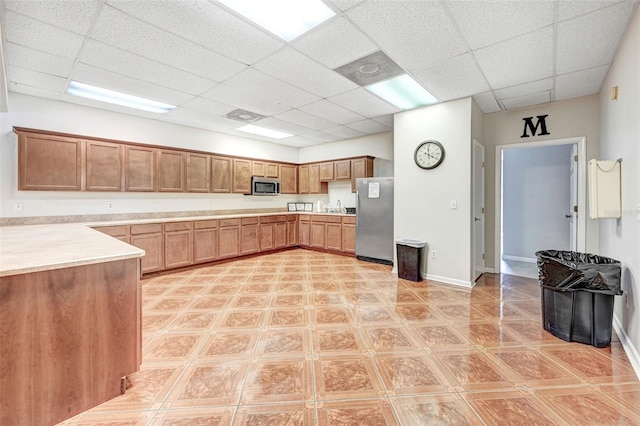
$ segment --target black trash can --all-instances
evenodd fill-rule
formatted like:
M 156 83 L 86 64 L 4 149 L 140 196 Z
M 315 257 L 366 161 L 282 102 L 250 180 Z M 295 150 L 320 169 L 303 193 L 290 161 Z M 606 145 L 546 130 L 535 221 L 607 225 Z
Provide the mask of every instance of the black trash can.
M 422 262 L 424 247 L 426 246 L 426 242 L 417 240 L 405 239 L 396 241 L 397 251 L 397 255 L 398 277 L 404 279 L 418 282 L 422 281 Z
M 621 266 L 618 260 L 592 254 L 567 251 L 545 250 L 536 253 L 542 301 L 542 316 L 544 329 L 562 340 L 579 342 L 598 347 L 609 347 L 611 340 L 614 296 L 623 294 L 620 288 L 621 278 Z

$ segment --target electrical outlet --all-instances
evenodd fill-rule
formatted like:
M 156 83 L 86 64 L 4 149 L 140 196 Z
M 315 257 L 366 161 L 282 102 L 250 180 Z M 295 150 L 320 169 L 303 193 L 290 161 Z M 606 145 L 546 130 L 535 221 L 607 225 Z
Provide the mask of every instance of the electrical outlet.
M 23 210 L 23 204 L 21 203 L 14 203 L 13 206 L 13 211 L 19 212 Z
M 437 254 L 436 250 L 432 250 L 431 253 L 431 257 L 432 259 L 436 259 L 437 258 Z
M 109 209 L 113 209 L 114 205 L 112 201 L 108 201 L 107 204 L 107 208 Z
M 451 200 L 450 203 L 450 209 L 454 210 L 457 209 L 457 200 Z
M 215 204 L 215 202 L 213 201 L 209 201 L 209 207 L 213 208 Z

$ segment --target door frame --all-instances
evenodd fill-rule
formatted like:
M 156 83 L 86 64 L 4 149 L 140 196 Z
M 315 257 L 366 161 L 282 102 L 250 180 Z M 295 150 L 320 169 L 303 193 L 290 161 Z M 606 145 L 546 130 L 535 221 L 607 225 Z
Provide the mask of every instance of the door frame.
M 472 281 L 476 281 L 486 270 L 486 262 L 483 258 L 482 266 L 482 270 L 478 276 L 478 269 L 476 263 L 477 254 L 476 249 L 478 245 L 476 240 L 477 236 L 475 225 L 476 210 L 475 212 L 476 203 L 477 189 L 482 190 L 482 198 L 481 202 L 483 211 L 480 219 L 482 227 L 481 237 L 482 239 L 482 253 L 484 256 L 485 250 L 486 238 L 485 234 L 486 230 L 485 221 L 486 214 L 485 213 L 485 185 L 486 179 L 484 166 L 486 153 L 485 146 L 473 138 L 472 173 L 472 205 L 471 212 L 472 234 L 472 263 L 471 268 L 473 277 Z M 482 159 L 482 182 L 476 182 L 476 155 L 481 151 Z
M 502 246 L 502 235 L 501 237 L 503 223 L 502 210 L 502 156 L 503 150 L 510 149 L 529 148 L 564 145 L 577 145 L 577 152 L 578 160 L 577 171 L 578 175 L 577 190 L 578 209 L 576 229 L 577 235 L 577 251 L 582 252 L 586 251 L 586 233 L 587 205 L 586 198 L 587 194 L 586 181 L 587 170 L 586 151 L 586 137 L 576 137 L 542 141 L 509 144 L 496 146 L 495 169 L 495 232 L 494 238 L 495 254 L 494 260 L 496 273 L 500 273 Z

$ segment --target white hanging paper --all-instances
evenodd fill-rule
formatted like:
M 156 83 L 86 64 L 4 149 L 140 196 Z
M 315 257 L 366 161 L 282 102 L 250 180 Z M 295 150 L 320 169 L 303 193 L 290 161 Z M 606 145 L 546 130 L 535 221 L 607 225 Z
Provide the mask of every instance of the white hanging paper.
M 589 211 L 591 219 L 621 218 L 621 161 L 600 161 L 593 159 L 588 162 L 589 180 Z
M 379 182 L 369 182 L 368 187 L 368 198 L 379 198 L 380 194 L 380 186 Z

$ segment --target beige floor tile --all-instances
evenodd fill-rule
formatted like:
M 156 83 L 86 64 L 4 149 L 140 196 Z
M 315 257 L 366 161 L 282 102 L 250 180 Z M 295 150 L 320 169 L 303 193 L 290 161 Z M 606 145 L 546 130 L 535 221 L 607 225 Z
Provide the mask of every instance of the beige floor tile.
M 265 406 L 255 405 L 238 407 L 237 413 L 234 424 L 239 425 L 276 425 L 299 426 L 311 425 L 315 424 L 314 403 L 289 403 L 287 404 L 272 404 Z
M 234 406 L 212 407 L 180 408 L 168 410 L 160 410 L 151 423 L 152 426 L 228 426 L 232 424 L 232 420 L 237 408 L 234 404 Z
M 343 425 L 369 425 L 373 426 L 394 425 L 398 424 L 390 404 L 387 399 L 382 398 L 377 399 L 340 401 L 329 401 L 319 403 L 317 408 L 318 426 Z
M 263 404 L 267 402 L 297 402 L 312 401 L 314 397 L 311 361 L 305 359 L 295 358 L 288 359 L 284 358 L 275 360 L 261 359 L 253 361 L 243 392 L 241 403 L 246 405 Z
M 509 425 L 546 425 L 553 426 L 565 424 L 551 409 L 542 403 L 535 397 L 529 393 L 521 391 L 515 390 L 513 391 L 472 393 L 464 395 L 466 400 L 485 423 L 489 425 L 496 425 L 500 424 Z M 587 424 L 579 422 L 573 424 Z
M 255 349 L 258 338 L 259 332 L 254 330 L 232 330 L 228 331 L 216 331 L 209 337 L 198 354 L 198 358 L 215 359 L 245 359 L 251 357 Z
M 471 426 L 479 426 L 483 424 L 475 413 L 468 405 L 464 399 L 456 393 L 447 393 L 449 394 L 431 395 L 427 395 L 393 398 L 391 400 L 400 421 L 401 425 L 448 425 Z
M 379 380 L 373 364 L 368 356 L 321 356 L 314 363 L 315 372 L 316 396 L 318 400 L 360 399 L 365 398 L 374 398 L 386 396 L 384 390 Z
M 358 355 L 366 352 L 366 347 L 362 341 L 359 332 L 355 328 L 348 326 L 326 326 L 314 328 L 311 332 L 313 341 L 313 351 L 315 355 L 345 355 L 349 354 L 354 355 Z

